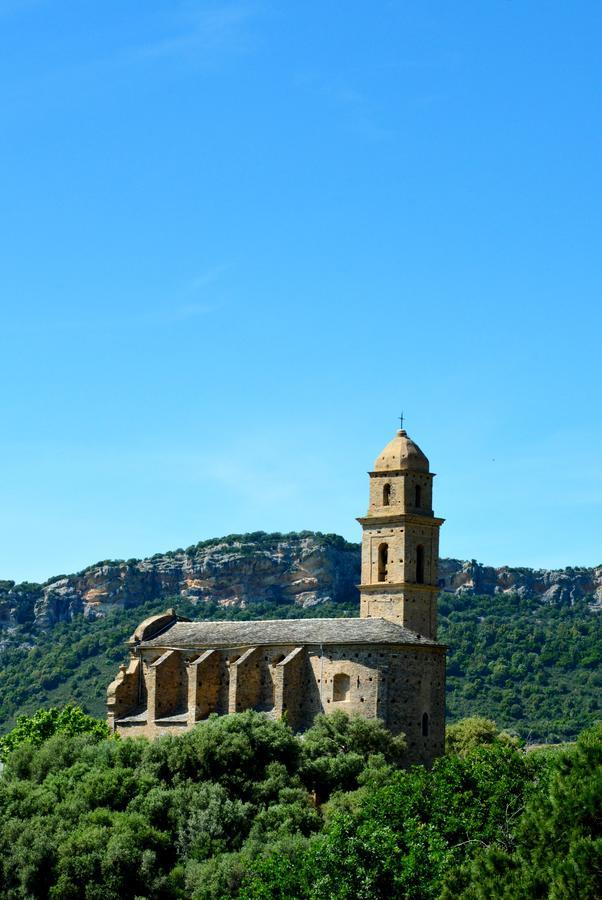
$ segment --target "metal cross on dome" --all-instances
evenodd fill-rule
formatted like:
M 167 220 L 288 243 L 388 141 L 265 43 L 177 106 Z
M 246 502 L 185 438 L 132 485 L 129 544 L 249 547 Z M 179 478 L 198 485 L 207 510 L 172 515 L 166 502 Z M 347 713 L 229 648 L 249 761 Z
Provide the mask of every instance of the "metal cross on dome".
M 403 411 L 399 417 L 398 417 L 400 421 L 400 430 L 404 430 L 403 429 L 404 416 Z

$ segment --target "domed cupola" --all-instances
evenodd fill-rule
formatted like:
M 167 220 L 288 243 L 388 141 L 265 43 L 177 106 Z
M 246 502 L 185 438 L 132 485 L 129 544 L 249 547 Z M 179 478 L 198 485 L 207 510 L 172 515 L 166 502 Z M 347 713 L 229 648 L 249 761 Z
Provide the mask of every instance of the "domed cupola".
M 408 436 L 406 430 L 399 430 L 396 435 L 386 446 L 376 460 L 374 466 L 374 472 L 397 471 L 412 471 L 429 472 L 429 462 L 427 458 L 417 445 Z

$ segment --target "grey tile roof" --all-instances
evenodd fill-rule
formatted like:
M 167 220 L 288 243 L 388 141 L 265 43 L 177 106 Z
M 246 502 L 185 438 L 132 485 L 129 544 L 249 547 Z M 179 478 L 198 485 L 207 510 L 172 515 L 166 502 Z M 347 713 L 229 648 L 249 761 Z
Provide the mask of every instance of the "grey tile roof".
M 442 646 L 401 626 L 381 618 L 335 618 L 307 619 L 276 620 L 177 622 L 154 637 L 141 643 L 141 647 L 160 647 L 181 649 L 194 648 L 252 646 L 281 644 L 298 646 L 308 644 L 402 644 Z

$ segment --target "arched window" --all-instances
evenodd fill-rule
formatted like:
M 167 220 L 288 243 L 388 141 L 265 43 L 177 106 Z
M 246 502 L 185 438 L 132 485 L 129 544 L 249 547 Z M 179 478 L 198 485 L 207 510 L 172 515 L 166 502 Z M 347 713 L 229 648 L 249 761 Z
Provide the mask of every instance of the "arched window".
M 387 580 L 388 557 L 388 544 L 384 543 L 379 546 L 378 553 L 378 581 L 383 582 Z
M 421 544 L 416 547 L 416 583 L 420 584 L 424 584 L 424 548 Z
M 429 718 L 428 713 L 424 712 L 422 718 L 422 737 L 429 737 Z
M 350 685 L 350 676 L 346 674 L 335 674 L 333 681 L 333 701 L 338 702 L 349 701 Z
M 382 506 L 386 506 L 390 505 L 391 485 L 388 483 L 386 483 L 383 488 L 383 497 Z
M 415 504 L 414 504 L 416 508 L 420 508 L 421 506 L 421 489 L 420 485 L 416 485 L 415 488 Z

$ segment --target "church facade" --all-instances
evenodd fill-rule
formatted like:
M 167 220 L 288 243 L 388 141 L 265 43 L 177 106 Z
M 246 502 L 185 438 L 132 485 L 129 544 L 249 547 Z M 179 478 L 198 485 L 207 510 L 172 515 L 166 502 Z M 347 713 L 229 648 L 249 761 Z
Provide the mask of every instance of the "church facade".
M 174 608 L 141 623 L 129 640 L 130 660 L 108 688 L 108 719 L 110 728 L 123 736 L 149 736 L 182 732 L 213 713 L 226 714 L 254 708 L 276 718 L 284 716 L 296 732 L 308 728 L 317 714 L 340 710 L 382 720 L 393 733 L 403 732 L 407 737 L 409 761 L 429 764 L 444 751 L 445 703 L 445 647 L 437 641 L 436 607 L 439 530 L 444 520 L 434 516 L 432 505 L 432 480 L 428 459 L 402 429 L 378 456 L 370 476 L 369 508 L 365 516 L 358 519 L 363 528 L 359 618 L 194 622 L 178 616 Z

